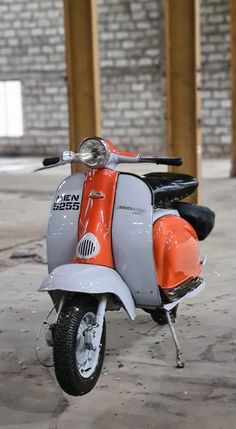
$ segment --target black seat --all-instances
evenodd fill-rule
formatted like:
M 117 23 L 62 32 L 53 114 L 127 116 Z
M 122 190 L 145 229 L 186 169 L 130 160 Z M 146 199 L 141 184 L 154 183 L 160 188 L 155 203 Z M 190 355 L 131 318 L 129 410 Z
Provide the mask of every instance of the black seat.
M 186 174 L 168 173 L 149 173 L 142 176 L 142 180 L 147 184 L 152 191 L 153 197 L 153 203 L 156 207 L 160 207 L 168 203 L 183 199 L 188 196 L 192 194 L 198 186 L 198 180 L 191 176 Z
M 196 232 L 199 240 L 204 240 L 209 234 L 213 228 L 215 219 L 215 215 L 213 211 L 206 207 L 189 203 L 181 202 L 176 202 L 171 204 L 171 207 L 177 210 L 180 216 L 192 225 Z

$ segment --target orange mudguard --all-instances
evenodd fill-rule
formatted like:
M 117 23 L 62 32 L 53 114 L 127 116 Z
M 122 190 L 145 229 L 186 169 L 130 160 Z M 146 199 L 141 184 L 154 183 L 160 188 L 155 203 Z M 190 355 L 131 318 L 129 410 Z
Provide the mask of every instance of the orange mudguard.
M 199 243 L 196 232 L 190 224 L 180 217 L 170 215 L 166 215 L 156 221 L 153 227 L 154 254 L 157 273 L 157 282 L 161 288 L 173 288 L 191 278 L 198 276 L 201 270 L 200 257 Z

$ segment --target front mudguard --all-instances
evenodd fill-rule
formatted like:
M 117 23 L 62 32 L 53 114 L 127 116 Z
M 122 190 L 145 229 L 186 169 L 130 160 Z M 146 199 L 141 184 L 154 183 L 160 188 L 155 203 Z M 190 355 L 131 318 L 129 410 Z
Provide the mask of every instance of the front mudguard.
M 136 307 L 132 296 L 128 287 L 119 274 L 114 269 L 106 267 L 89 264 L 67 264 L 55 268 L 43 282 L 38 291 L 45 291 L 49 292 L 58 290 L 68 292 L 77 292 L 95 295 L 96 294 L 105 294 L 107 293 L 116 295 L 122 303 L 125 309 L 132 320 L 134 320 L 136 316 Z

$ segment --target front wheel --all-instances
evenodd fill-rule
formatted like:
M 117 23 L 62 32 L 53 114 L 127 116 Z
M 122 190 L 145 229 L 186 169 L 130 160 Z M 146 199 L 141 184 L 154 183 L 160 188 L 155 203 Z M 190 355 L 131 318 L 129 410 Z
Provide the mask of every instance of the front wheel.
M 105 322 L 104 318 L 103 330 L 101 338 L 100 345 L 94 350 L 86 344 L 85 340 L 86 330 L 90 329 L 95 321 L 97 307 L 96 303 L 87 299 L 82 299 L 79 301 L 71 300 L 66 303 L 63 307 L 54 330 L 53 351 L 55 372 L 58 383 L 67 394 L 75 396 L 81 396 L 91 391 L 95 385 L 99 377 L 102 367 L 104 358 L 106 333 Z

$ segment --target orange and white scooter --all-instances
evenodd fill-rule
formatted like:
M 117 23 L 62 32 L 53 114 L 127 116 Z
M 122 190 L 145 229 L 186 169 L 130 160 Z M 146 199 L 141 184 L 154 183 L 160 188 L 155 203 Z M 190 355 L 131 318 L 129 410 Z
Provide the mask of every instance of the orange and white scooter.
M 58 313 L 53 323 L 45 323 L 47 343 L 53 347 L 55 373 L 59 384 L 66 393 L 76 396 L 86 394 L 95 386 L 101 371 L 104 357 L 106 332 L 105 325 L 105 312 L 124 308 L 132 320 L 136 318 L 136 308 L 141 308 L 149 313 L 158 324 L 169 323 L 177 353 L 177 366 L 182 367 L 179 347 L 173 324 L 179 302 L 196 294 L 205 286 L 201 274 L 203 262 L 200 258 L 199 242 L 209 234 L 214 224 L 214 213 L 208 208 L 178 201 L 192 193 L 198 186 L 197 180 L 189 175 L 169 173 L 151 173 L 143 176 L 115 171 L 118 163 L 152 163 L 178 166 L 182 164 L 182 159 L 173 157 L 148 157 L 132 152 L 123 152 L 116 150 L 110 140 L 97 137 L 85 138 L 80 145 L 77 153 L 65 151 L 60 158 L 44 159 L 44 169 L 74 162 L 82 163 L 89 168 L 88 172 L 71 175 L 60 184 L 54 196 L 49 219 L 47 242 L 48 266 L 49 274 L 40 287 L 40 291 L 48 291 Z

